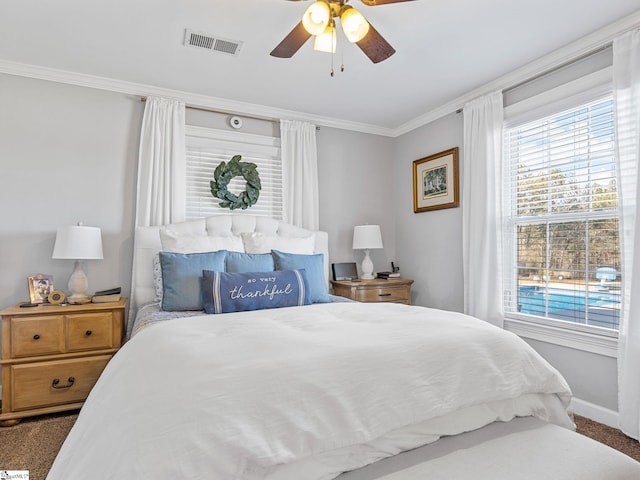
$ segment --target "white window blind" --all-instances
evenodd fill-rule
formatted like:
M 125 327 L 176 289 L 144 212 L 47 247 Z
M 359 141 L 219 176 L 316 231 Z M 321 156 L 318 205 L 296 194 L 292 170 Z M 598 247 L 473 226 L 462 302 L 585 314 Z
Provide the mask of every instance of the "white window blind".
M 219 207 L 220 200 L 211 194 L 210 183 L 214 178 L 214 170 L 222 161 L 227 162 L 235 155 L 242 155 L 241 161 L 256 163 L 262 186 L 257 203 L 245 210 L 236 209 L 232 213 L 241 213 L 282 219 L 282 171 L 279 138 L 213 129 L 201 127 L 187 126 L 186 131 L 187 164 L 186 169 L 186 219 L 193 219 L 212 215 L 230 213 L 230 209 Z M 236 177 L 230 181 L 228 189 L 231 193 L 238 194 L 245 190 L 246 183 L 242 177 Z
M 530 320 L 546 323 L 568 322 L 579 325 L 617 330 L 620 311 L 620 279 L 619 218 L 614 149 L 615 123 L 612 97 L 608 96 L 550 115 L 506 128 L 504 153 L 506 189 L 510 197 L 504 224 L 507 253 L 505 312 L 518 315 Z

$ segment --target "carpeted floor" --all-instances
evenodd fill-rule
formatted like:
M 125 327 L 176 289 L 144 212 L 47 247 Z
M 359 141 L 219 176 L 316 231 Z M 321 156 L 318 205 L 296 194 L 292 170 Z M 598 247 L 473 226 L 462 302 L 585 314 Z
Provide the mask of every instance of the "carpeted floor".
M 30 480 L 44 480 L 58 451 L 77 417 L 77 411 L 25 419 L 16 426 L 0 428 L 0 470 L 28 470 L 30 474 Z M 575 420 L 578 432 L 610 446 L 640 461 L 640 443 L 624 435 L 620 431 L 585 418 L 576 416 Z
M 26 418 L 13 427 L 0 427 L 0 470 L 29 470 L 29 480 L 44 480 L 64 440 L 77 418 L 78 411 L 36 417 Z
M 574 420 L 579 433 L 592 438 L 611 447 L 624 453 L 640 462 L 640 444 L 638 441 L 626 436 L 619 430 L 583 417 L 575 416 Z

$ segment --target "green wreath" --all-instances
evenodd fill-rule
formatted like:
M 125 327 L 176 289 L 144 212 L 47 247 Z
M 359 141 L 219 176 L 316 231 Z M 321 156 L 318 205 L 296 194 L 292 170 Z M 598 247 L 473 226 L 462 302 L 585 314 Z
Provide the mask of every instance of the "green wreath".
M 259 197 L 261 187 L 261 183 L 256 164 L 247 162 L 241 162 L 241 155 L 235 155 L 228 163 L 222 162 L 217 166 L 214 172 L 214 180 L 210 182 L 211 192 L 213 196 L 221 200 L 219 206 L 233 210 L 238 208 L 245 209 L 255 204 Z M 231 179 L 238 176 L 242 176 L 246 182 L 246 189 L 238 195 L 236 195 L 228 191 L 228 185 Z

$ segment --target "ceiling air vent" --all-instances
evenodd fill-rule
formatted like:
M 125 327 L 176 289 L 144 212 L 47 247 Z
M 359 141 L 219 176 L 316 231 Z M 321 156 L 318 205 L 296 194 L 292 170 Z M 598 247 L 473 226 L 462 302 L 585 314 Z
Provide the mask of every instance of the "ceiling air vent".
M 185 32 L 185 46 L 204 49 L 221 53 L 238 56 L 243 42 L 218 37 L 213 35 L 186 29 Z

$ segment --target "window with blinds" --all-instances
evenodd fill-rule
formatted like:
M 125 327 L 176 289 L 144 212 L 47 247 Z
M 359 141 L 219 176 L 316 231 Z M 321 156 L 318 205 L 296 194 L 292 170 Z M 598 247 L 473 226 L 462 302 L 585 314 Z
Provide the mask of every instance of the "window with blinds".
M 279 138 L 199 127 L 187 126 L 186 135 L 186 220 L 219 214 L 228 214 L 231 210 L 219 206 L 220 200 L 211 194 L 210 183 L 214 178 L 214 170 L 222 161 L 227 162 L 235 155 L 242 155 L 241 161 L 256 163 L 262 186 L 258 202 L 246 210 L 234 210 L 233 213 L 245 213 L 282 219 L 282 171 Z M 228 188 L 231 193 L 238 194 L 245 190 L 247 184 L 242 177 L 236 177 L 230 181 Z
M 614 156 L 615 125 L 613 99 L 609 96 L 543 118 L 505 128 L 504 169 L 509 210 L 504 222 L 507 257 L 505 312 L 530 320 L 556 324 L 560 322 L 617 330 L 620 316 L 620 287 L 621 283 L 618 197 Z

